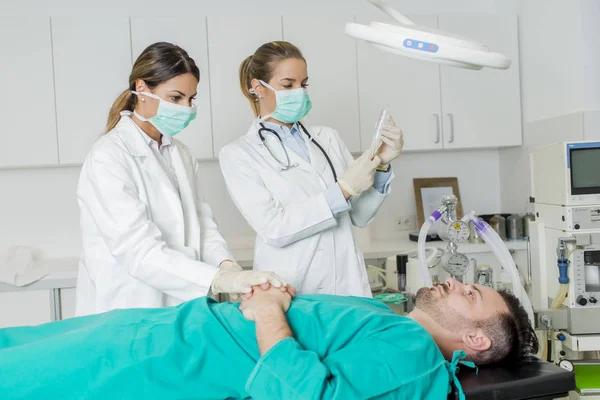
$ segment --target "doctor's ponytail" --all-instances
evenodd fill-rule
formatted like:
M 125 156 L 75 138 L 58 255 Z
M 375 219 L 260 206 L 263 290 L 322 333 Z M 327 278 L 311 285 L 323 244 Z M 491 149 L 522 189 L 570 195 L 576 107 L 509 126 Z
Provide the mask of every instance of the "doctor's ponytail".
M 258 106 L 257 98 L 248 91 L 251 86 L 250 81 L 251 83 L 252 78 L 250 74 L 250 65 L 252 61 L 253 55 L 246 57 L 242 63 L 239 70 L 240 80 L 240 86 L 242 93 L 248 100 L 255 116 L 258 116 L 260 113 L 259 104 Z
M 121 117 L 120 114 L 124 110 L 133 111 L 136 103 L 136 99 L 130 89 L 127 89 L 120 94 L 114 102 L 110 110 L 108 119 L 105 131 L 106 134 L 115 127 L 118 123 Z
M 121 118 L 120 113 L 123 111 L 133 111 L 137 103 L 137 96 L 130 92 L 136 89 L 136 80 L 143 80 L 146 84 L 148 88 L 153 89 L 157 86 L 173 78 L 188 73 L 192 74 L 199 82 L 200 78 L 199 69 L 194 61 L 185 50 L 178 46 L 170 43 L 163 42 L 159 42 L 150 45 L 142 52 L 133 65 L 132 71 L 129 77 L 129 88 L 123 91 L 114 102 L 110 110 L 105 131 L 107 133 L 116 127 Z
M 294 45 L 288 42 L 282 41 L 273 41 L 262 45 L 256 50 L 254 54 L 246 58 L 240 65 L 239 72 L 240 88 L 243 94 L 248 100 L 255 116 L 260 116 L 260 108 L 258 98 L 250 92 L 252 79 L 258 79 L 268 83 L 271 79 L 273 71 L 279 62 L 288 59 L 293 58 L 305 60 L 300 50 Z

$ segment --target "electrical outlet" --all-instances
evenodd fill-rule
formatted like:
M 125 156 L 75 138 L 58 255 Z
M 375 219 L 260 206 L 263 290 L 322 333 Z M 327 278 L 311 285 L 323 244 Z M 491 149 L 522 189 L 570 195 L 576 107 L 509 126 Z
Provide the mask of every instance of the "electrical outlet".
M 415 230 L 416 228 L 416 216 L 414 215 L 410 215 L 406 216 L 402 216 L 398 217 L 397 221 L 397 225 L 399 230 Z

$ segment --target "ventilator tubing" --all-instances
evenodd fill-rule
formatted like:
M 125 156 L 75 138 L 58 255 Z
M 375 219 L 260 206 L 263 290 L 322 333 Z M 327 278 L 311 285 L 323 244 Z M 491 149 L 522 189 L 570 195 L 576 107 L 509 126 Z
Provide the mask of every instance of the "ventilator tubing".
M 468 219 L 472 221 L 478 233 L 490 247 L 495 255 L 499 260 L 503 268 L 509 275 L 511 279 L 513 287 L 513 294 L 517 297 L 528 314 L 530 322 L 534 324 L 534 319 L 533 308 L 530 300 L 522 285 L 518 271 L 513 259 L 503 241 L 498 234 L 490 225 L 476 217 L 472 211 L 463 218 L 463 220 Z
M 429 271 L 425 248 L 426 238 L 430 228 L 441 216 L 440 212 L 436 210 L 425 222 L 422 227 L 419 233 L 417 251 L 418 249 L 418 257 L 422 275 L 423 279 L 423 283 L 425 287 L 432 287 L 432 280 Z

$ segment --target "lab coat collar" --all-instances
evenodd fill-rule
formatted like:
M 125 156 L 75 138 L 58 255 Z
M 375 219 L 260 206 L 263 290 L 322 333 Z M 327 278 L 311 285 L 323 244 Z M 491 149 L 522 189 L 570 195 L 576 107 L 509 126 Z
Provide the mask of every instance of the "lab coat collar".
M 333 176 L 330 171 L 327 170 L 327 160 L 322 152 L 308 137 L 300 126 L 298 128 L 302 137 L 306 144 L 309 154 L 311 164 L 321 177 L 326 185 L 330 177 L 333 182 Z M 321 129 L 313 129 L 317 132 L 310 131 L 309 127 L 305 126 L 312 138 L 327 152 L 330 143 L 323 143 L 325 137 L 320 137 Z M 326 174 L 331 174 L 331 176 L 326 176 Z
M 142 133 L 140 129 L 131 118 L 132 113 L 129 111 L 123 111 L 120 113 L 121 118 L 116 127 L 115 130 L 118 134 L 119 138 L 126 144 L 131 154 L 137 157 L 148 156 L 152 154 L 152 152 L 149 146 L 152 139 L 148 136 Z M 150 141 L 147 140 L 148 137 Z
M 262 141 L 258 135 L 258 130 L 260 129 L 260 125 L 257 119 L 254 119 L 247 132 L 246 137 L 248 141 L 254 144 L 262 145 Z M 313 137 L 318 138 L 322 131 L 322 127 L 311 127 L 304 125 Z M 301 136 L 306 136 L 299 126 L 299 132 L 303 135 Z
M 293 165 L 296 164 L 302 169 L 319 177 L 323 186 L 328 187 L 325 178 L 330 179 L 323 174 L 331 174 L 327 169 L 327 162 L 323 154 L 308 138 L 300 126 L 298 127 L 302 137 L 307 145 L 309 151 L 310 163 L 307 162 L 293 151 L 289 149 L 288 154 Z M 265 158 L 270 159 L 274 158 L 270 154 L 261 140 L 258 134 L 260 128 L 260 124 L 257 119 L 254 119 L 246 135 L 246 139 L 251 143 L 259 147 L 261 152 Z M 324 143 L 321 137 L 321 133 L 324 127 L 309 127 L 304 125 L 313 138 L 327 151 L 330 143 Z M 277 162 L 273 159 L 272 162 L 278 166 Z
M 130 117 L 131 112 L 124 110 L 121 114 L 121 118 L 115 129 L 120 139 L 126 146 L 132 156 L 143 158 L 141 163 L 142 167 L 158 178 L 158 180 L 177 194 L 177 190 L 173 185 L 154 154 L 146 138 L 148 138 Z

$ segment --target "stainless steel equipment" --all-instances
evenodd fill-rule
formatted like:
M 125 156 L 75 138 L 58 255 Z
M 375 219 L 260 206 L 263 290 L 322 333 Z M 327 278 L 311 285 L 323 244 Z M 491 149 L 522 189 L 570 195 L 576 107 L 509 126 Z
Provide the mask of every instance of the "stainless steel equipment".
M 509 216 L 506 221 L 507 225 L 507 239 L 512 241 L 523 240 L 523 222 L 521 217 L 516 214 L 512 214 L 514 215 Z
M 532 213 L 526 213 L 528 214 L 524 215 L 522 219 L 523 223 L 523 239 L 527 240 L 530 236 L 530 228 L 531 222 L 535 221 L 535 215 Z
M 470 236 L 469 237 L 469 243 L 484 243 L 484 239 L 480 237 L 472 221 L 469 221 Z
M 491 227 L 495 230 L 502 239 L 503 240 L 507 240 L 506 231 L 506 220 L 503 216 L 499 215 L 495 215 L 490 219 L 490 223 Z
M 488 265 L 479 265 L 476 269 L 476 275 L 475 282 L 478 284 L 493 288 L 493 269 Z
M 458 201 L 455 195 L 442 196 L 441 204 L 446 213 L 440 218 L 441 223 L 438 229 L 438 234 L 442 240 L 449 243 L 442 257 L 441 262 L 442 268 L 453 277 L 461 281 L 468 270 L 470 266 L 469 259 L 463 254 L 458 252 L 458 244 L 466 242 L 470 234 L 467 222 L 458 219 L 456 213 L 456 208 Z

